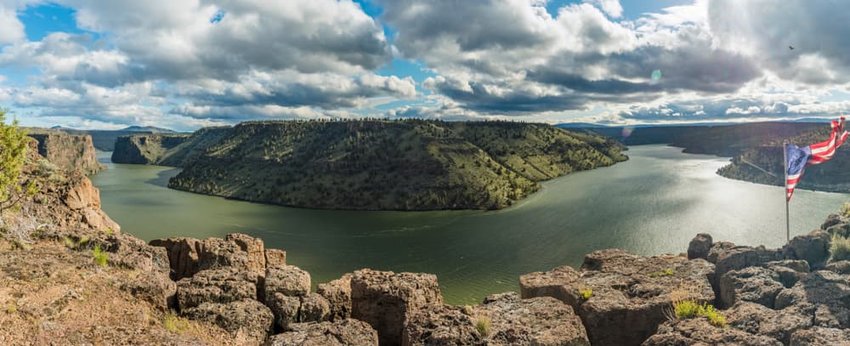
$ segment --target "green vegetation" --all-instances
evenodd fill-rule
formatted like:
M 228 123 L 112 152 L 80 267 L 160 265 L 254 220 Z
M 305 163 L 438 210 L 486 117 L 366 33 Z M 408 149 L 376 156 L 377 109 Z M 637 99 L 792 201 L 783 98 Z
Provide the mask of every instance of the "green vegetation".
M 92 251 L 92 255 L 95 262 L 97 264 L 102 267 L 103 267 L 107 266 L 108 260 L 108 254 L 107 252 L 102 250 L 100 246 L 101 245 L 95 245 L 95 246 Z
M 490 317 L 485 316 L 479 316 L 476 320 L 475 326 L 480 335 L 484 336 L 484 337 L 488 336 L 491 332 L 492 325 Z
M 835 261 L 844 260 L 850 260 L 850 239 L 841 236 L 836 234 L 832 237 L 830 245 L 831 260 Z
M 162 323 L 164 328 L 169 331 L 175 333 L 181 333 L 188 330 L 190 326 L 188 320 L 185 319 L 178 316 L 173 313 L 169 312 L 163 318 Z
M 10 125 L 5 124 L 5 120 L 6 112 L 0 108 L 0 213 L 6 210 L 16 207 L 24 197 L 33 195 L 36 191 L 36 185 L 34 181 L 30 181 L 22 182 L 21 176 L 22 170 L 26 161 L 28 145 L 30 139 L 26 136 L 26 132 L 18 127 L 16 120 Z
M 669 276 L 673 276 L 675 273 L 674 269 L 670 268 L 666 268 L 666 269 L 656 272 L 650 273 L 649 277 L 658 277 Z
M 726 327 L 726 319 L 721 313 L 716 310 L 714 306 L 707 303 L 700 304 L 693 300 L 688 299 L 674 302 L 674 314 L 677 319 L 686 319 L 698 317 L 704 317 L 708 319 L 711 324 L 717 327 Z
M 360 120 L 356 121 L 248 122 L 229 128 L 202 129 L 169 150 L 161 151 L 163 144 L 153 144 L 161 152 L 150 161 L 157 164 L 183 166 L 183 171 L 168 182 L 171 188 L 244 200 L 291 206 L 331 209 L 383 210 L 496 209 L 508 207 L 540 189 L 539 182 L 573 172 L 607 166 L 626 159 L 621 145 L 598 135 L 565 131 L 548 125 L 507 122 L 448 122 L 417 120 L 392 121 L 384 120 Z
M 588 288 L 584 288 L 579 290 L 579 294 L 582 299 L 586 301 L 590 299 L 593 295 L 593 293 L 592 289 Z

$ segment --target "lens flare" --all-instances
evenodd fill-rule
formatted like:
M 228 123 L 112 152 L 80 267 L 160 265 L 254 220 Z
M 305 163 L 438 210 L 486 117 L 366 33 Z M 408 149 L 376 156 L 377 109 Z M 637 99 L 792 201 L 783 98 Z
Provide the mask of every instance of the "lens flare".
M 651 80 L 654 82 L 658 82 L 662 77 L 662 73 L 660 69 L 655 69 L 657 70 L 653 70 L 651 74 Z

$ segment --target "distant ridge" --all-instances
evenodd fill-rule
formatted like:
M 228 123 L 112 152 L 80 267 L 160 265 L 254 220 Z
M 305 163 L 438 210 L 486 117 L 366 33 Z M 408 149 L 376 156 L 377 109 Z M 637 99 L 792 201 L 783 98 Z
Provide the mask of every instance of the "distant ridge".
M 176 133 L 176 131 L 170 129 L 151 126 L 130 126 L 117 131 L 133 132 L 154 133 Z

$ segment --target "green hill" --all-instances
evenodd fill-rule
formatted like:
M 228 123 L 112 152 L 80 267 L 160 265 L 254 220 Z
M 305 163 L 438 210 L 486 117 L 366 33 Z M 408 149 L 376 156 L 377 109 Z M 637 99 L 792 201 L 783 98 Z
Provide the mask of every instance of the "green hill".
M 547 125 L 506 122 L 446 122 L 415 120 L 397 121 L 364 120 L 360 121 L 302 122 L 246 122 L 230 128 L 202 129 L 174 147 L 164 150 L 161 144 L 146 142 L 158 152 L 148 163 L 182 166 L 184 170 L 170 181 L 169 186 L 176 189 L 237 199 L 298 207 L 367 210 L 495 209 L 507 207 L 539 189 L 539 182 L 573 172 L 611 165 L 627 159 L 620 144 L 597 135 L 570 132 Z M 116 153 L 122 145 L 117 142 Z

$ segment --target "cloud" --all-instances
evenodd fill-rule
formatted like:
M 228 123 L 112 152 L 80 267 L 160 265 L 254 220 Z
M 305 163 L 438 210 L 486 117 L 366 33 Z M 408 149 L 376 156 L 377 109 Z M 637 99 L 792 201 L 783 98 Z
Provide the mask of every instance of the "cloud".
M 604 11 L 607 15 L 614 18 L 618 18 L 622 17 L 623 9 L 619 1 L 620 0 L 585 0 L 585 2 L 590 3 L 598 7 Z
M 24 26 L 17 17 L 16 12 L 14 7 L 5 6 L 0 3 L 0 45 L 15 43 L 25 40 Z

